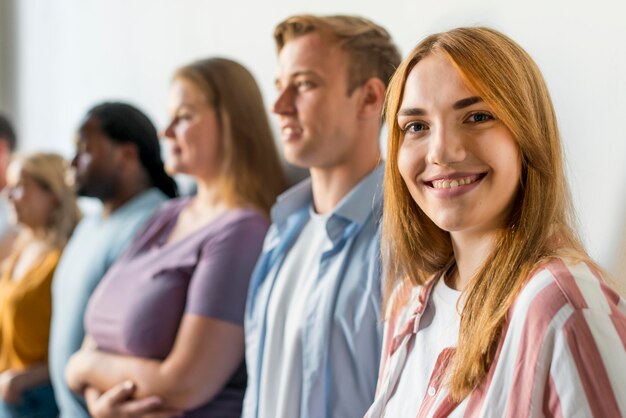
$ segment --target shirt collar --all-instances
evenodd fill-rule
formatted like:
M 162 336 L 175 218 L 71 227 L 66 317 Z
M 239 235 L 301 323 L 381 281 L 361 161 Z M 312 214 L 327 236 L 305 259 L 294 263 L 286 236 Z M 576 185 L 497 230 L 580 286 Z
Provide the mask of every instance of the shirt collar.
M 365 177 L 340 201 L 333 212 L 333 216 L 339 216 L 357 224 L 362 225 L 373 211 L 381 208 L 383 192 L 382 194 L 384 167 L 384 163 L 379 165 Z
M 383 162 L 367 175 L 341 200 L 333 211 L 331 218 L 339 217 L 351 222 L 362 225 L 373 210 L 380 210 L 382 203 L 382 185 L 385 166 Z M 307 178 L 278 197 L 277 202 L 271 210 L 272 221 L 281 230 L 290 216 L 304 208 L 308 208 L 312 203 L 312 194 L 311 179 Z
M 406 308 L 409 314 L 407 318 L 401 318 L 392 339 L 390 347 L 390 354 L 393 354 L 400 345 L 406 338 L 416 334 L 419 328 L 419 322 L 429 300 L 433 289 L 437 281 L 438 277 L 436 276 L 426 283 L 414 289 L 408 302 L 407 302 L 409 306 Z
M 277 197 L 277 201 L 271 209 L 271 216 L 272 222 L 276 224 L 281 229 L 288 217 L 302 209 L 309 206 L 312 202 L 312 194 L 311 179 L 307 178 Z

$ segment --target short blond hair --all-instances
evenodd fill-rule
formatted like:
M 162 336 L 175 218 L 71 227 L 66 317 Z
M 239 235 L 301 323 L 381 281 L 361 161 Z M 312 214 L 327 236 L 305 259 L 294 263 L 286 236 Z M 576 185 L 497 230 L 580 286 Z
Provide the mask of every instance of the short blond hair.
M 307 34 L 317 32 L 326 37 L 332 44 L 337 45 L 349 55 L 348 75 L 348 95 L 352 93 L 354 89 L 373 77 L 381 79 L 386 87 L 401 59 L 400 54 L 390 35 L 385 29 L 371 21 L 362 17 L 341 15 L 327 16 L 303 15 L 296 15 L 288 18 L 277 25 L 274 32 L 274 37 L 278 52 L 290 41 Z

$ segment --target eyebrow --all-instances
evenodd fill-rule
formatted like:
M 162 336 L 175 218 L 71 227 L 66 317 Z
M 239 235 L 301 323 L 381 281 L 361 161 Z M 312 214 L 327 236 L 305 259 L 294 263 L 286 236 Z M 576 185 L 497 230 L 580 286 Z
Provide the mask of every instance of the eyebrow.
M 171 111 L 171 115 L 175 115 L 183 109 L 185 108 L 193 110 L 195 110 L 195 106 L 192 104 L 188 102 L 182 102 Z
M 400 109 L 398 112 L 398 116 L 422 116 L 426 115 L 426 111 L 424 109 L 418 108 L 406 108 L 404 109 Z
M 459 100 L 452 105 L 453 110 L 459 110 L 470 106 L 477 103 L 482 102 L 482 98 L 477 96 L 470 97 Z M 424 109 L 418 108 L 406 108 L 398 111 L 397 116 L 423 116 L 427 113 Z
M 453 109 L 458 110 L 465 108 L 477 103 L 482 102 L 482 98 L 477 96 L 473 96 L 468 98 L 462 99 L 454 103 L 452 107 Z
M 289 75 L 289 79 L 292 79 L 300 76 L 307 75 L 317 76 L 316 72 L 312 70 L 301 70 L 293 73 Z M 277 88 L 281 87 L 281 82 L 279 77 L 275 77 L 275 85 Z

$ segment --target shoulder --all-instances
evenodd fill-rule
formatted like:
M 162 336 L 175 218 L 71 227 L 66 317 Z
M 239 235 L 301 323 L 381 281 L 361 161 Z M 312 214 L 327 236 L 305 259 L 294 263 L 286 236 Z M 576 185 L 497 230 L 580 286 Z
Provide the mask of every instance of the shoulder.
M 240 209 L 233 209 L 227 214 L 227 218 L 224 226 L 232 227 L 261 226 L 267 229 L 269 225 L 268 219 L 260 213 L 253 209 L 244 208 Z
M 59 248 L 53 248 L 48 251 L 45 256 L 42 262 L 43 265 L 43 263 L 48 264 L 54 266 L 58 263 L 61 257 L 62 253 L 63 250 Z
M 214 222 L 214 224 L 208 227 L 200 245 L 203 253 L 210 254 L 221 251 L 235 251 L 239 256 L 243 257 L 248 253 L 253 253 L 255 258 L 258 257 L 258 253 L 261 249 L 263 242 L 269 226 L 267 219 L 262 215 L 256 211 L 251 209 L 234 209 L 227 212 Z
M 49 251 L 39 264 L 39 268 L 45 273 L 47 279 L 52 280 L 52 278 L 61 258 L 62 250 L 58 249 L 54 249 Z
M 128 222 L 129 228 L 137 228 L 138 232 L 137 236 L 141 236 L 145 234 L 149 234 L 156 228 L 157 230 L 160 226 L 174 218 L 177 218 L 182 210 L 189 202 L 190 197 L 179 197 L 157 203 L 149 209 L 145 208 L 142 210 L 137 209 L 133 216 L 126 217 L 126 220 L 121 222 Z
M 189 203 L 190 199 L 189 197 L 179 197 L 160 202 L 157 207 L 152 214 L 152 219 L 156 218 L 169 217 L 173 215 L 177 216 L 184 207 Z
M 281 223 L 286 222 L 287 219 L 309 205 L 312 200 L 312 189 L 310 177 L 307 177 L 278 196 L 276 201 L 271 210 L 271 216 L 273 223 Z
M 92 248 L 97 245 L 101 245 L 102 238 L 101 235 L 111 229 L 103 226 L 102 219 L 99 213 L 84 216 L 76 226 L 73 231 L 66 244 L 63 253 L 68 254 L 82 253 L 85 248 Z M 100 238 L 96 240 L 95 238 L 100 236 Z
M 256 210 L 250 209 L 232 209 L 223 215 L 214 229 L 214 235 L 221 237 L 233 237 L 239 239 L 263 238 L 268 230 L 269 226 L 268 220 Z
M 554 259 L 542 265 L 534 271 L 527 283 L 518 296 L 511 310 L 509 319 L 512 326 L 539 326 L 539 324 L 550 324 L 549 329 L 558 330 L 581 318 L 618 317 L 623 320 L 626 312 L 624 300 L 612 289 L 608 286 L 600 273 L 591 266 L 583 262 L 569 263 L 561 259 Z
M 523 302 L 531 302 L 543 296 L 544 302 L 565 304 L 576 310 L 586 309 L 610 312 L 610 306 L 620 304 L 620 296 L 608 286 L 599 271 L 583 262 L 571 263 L 561 259 L 554 259 L 542 265 L 534 271 L 521 293 L 516 304 Z
M 98 213 L 87 214 L 83 215 L 83 216 L 76 226 L 70 238 L 71 239 L 75 237 L 84 231 L 90 231 L 98 228 L 98 226 L 101 220 L 101 215 L 98 211 Z

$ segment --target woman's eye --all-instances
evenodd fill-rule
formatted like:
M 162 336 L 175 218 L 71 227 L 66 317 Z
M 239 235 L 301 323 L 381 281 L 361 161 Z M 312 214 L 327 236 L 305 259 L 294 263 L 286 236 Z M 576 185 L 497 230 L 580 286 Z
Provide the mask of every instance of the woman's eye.
M 412 122 L 407 124 L 406 124 L 402 130 L 403 132 L 408 133 L 416 133 L 424 131 L 428 129 L 427 125 L 423 123 L 419 122 Z
M 480 123 L 492 120 L 496 120 L 495 119 L 491 114 L 484 112 L 479 112 L 472 114 L 471 114 L 466 121 L 476 123 Z

